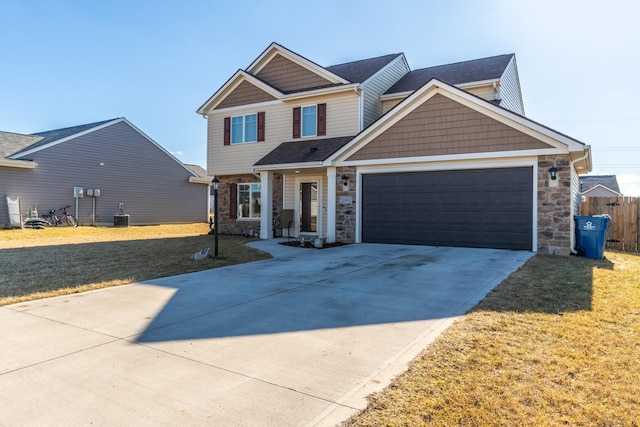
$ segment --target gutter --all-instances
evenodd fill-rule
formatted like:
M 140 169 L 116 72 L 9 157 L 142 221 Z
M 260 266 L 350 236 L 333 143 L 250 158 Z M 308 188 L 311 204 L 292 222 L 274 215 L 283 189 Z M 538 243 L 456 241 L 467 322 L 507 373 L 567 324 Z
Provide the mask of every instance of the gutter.
M 572 215 L 571 222 L 570 248 L 570 252 L 575 255 L 579 254 L 578 253 L 574 246 L 576 245 L 575 238 L 575 221 L 573 217 L 576 214 Z M 575 170 L 574 164 L 578 162 L 586 159 L 590 154 L 590 147 L 586 145 L 585 153 L 584 155 L 571 161 L 570 164 L 571 171 Z M 573 202 L 572 205 L 573 207 Z
M 16 160 L 12 159 L 0 158 L 0 167 L 7 167 L 27 169 L 35 169 L 38 165 L 36 162 L 24 160 Z

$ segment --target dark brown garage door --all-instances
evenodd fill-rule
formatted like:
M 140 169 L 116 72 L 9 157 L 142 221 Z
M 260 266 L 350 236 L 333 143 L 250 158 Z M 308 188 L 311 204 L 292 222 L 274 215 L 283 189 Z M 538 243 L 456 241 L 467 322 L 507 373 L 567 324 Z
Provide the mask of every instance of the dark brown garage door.
M 515 168 L 487 169 L 451 171 L 364 174 L 362 180 L 362 242 L 408 244 L 532 250 L 532 225 L 533 173 L 530 167 Z

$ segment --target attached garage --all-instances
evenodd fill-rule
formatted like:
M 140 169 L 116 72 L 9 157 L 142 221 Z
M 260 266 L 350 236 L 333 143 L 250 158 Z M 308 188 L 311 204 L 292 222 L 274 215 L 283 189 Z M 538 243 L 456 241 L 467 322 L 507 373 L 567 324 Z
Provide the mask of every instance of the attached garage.
M 378 173 L 362 174 L 362 242 L 373 243 L 410 244 L 527 250 L 532 250 L 533 222 L 533 167 L 513 167 L 505 168 L 418 172 Z

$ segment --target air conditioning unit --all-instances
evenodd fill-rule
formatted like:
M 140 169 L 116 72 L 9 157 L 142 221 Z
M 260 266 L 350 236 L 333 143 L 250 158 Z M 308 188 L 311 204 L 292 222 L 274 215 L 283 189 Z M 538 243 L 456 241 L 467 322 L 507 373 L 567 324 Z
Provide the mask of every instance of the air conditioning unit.
M 129 214 L 116 214 L 118 215 L 114 215 L 114 227 L 128 227 L 129 225 Z

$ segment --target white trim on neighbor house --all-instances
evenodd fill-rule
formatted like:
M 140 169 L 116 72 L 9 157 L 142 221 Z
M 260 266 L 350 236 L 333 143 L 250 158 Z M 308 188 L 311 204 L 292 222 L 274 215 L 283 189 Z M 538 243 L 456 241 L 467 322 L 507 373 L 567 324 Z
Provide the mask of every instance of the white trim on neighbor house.
M 596 185 L 587 190 L 583 192 L 582 191 L 582 195 L 588 197 L 588 193 L 596 189 L 602 189 L 608 191 L 612 193 L 612 197 L 615 196 L 622 196 L 622 193 L 617 192 L 614 190 L 601 184 L 596 184 Z
M 282 46 L 277 43 L 273 42 L 265 51 L 249 65 L 246 70 L 251 73 L 256 74 L 260 72 L 270 61 L 278 53 L 295 63 L 328 80 L 334 83 L 348 84 L 350 82 L 302 56 Z
M 32 161 L 22 160 L 17 160 L 6 158 L 0 158 L 0 167 L 22 168 L 23 169 L 34 169 L 37 167 L 37 163 Z
M 17 155 L 8 156 L 11 159 L 20 159 L 20 158 L 31 154 L 54 146 L 59 144 L 93 132 L 123 121 L 127 120 L 123 118 L 119 118 L 111 121 L 85 130 L 61 139 L 55 140 L 27 151 L 22 152 Z
M 426 164 L 422 163 L 408 164 L 400 164 L 388 163 L 387 165 L 371 166 L 361 166 L 357 168 L 356 177 L 356 219 L 355 242 L 362 243 L 362 175 L 368 174 L 385 173 L 422 172 L 458 170 L 483 169 L 492 169 L 518 167 L 532 167 L 532 179 L 533 183 L 532 194 L 532 242 L 531 251 L 537 252 L 537 185 L 538 163 L 537 157 L 522 157 L 514 159 L 488 159 L 485 161 L 473 161 L 445 162 Z
M 426 84 L 396 106 L 374 124 L 362 132 L 346 145 L 331 156 L 323 163 L 327 166 L 341 164 L 341 160 L 345 159 L 354 154 L 432 97 L 438 94 L 445 96 L 482 114 L 560 150 L 561 153 L 576 152 L 583 152 L 589 149 L 589 146 L 540 125 L 522 116 L 496 106 L 467 92 L 433 78 Z
M 111 121 L 85 130 L 74 134 L 67 137 L 52 141 L 51 142 L 21 153 L 18 155 L 8 157 L 12 160 L 19 160 L 20 158 L 74 139 L 87 135 L 91 133 L 108 127 L 122 122 L 126 124 L 161 151 L 172 159 L 186 170 L 192 177 L 197 177 L 197 175 L 167 150 L 156 142 L 134 125 L 125 118 L 123 117 Z

